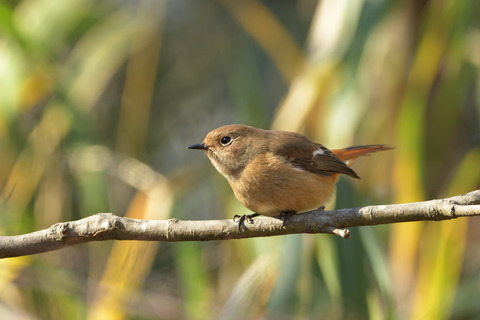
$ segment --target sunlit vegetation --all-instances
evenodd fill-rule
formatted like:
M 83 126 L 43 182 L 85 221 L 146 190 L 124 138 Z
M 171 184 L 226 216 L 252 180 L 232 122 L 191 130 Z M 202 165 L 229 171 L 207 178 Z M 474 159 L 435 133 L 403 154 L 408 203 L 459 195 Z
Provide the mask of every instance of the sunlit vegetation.
M 395 150 L 358 160 L 355 167 L 362 180 L 340 179 L 333 208 L 416 201 L 452 196 L 480 188 L 480 1 L 468 1 L 370 1 L 334 0 L 262 1 L 257 0 L 179 1 L 0 0 L 0 234 L 9 235 L 26 233 L 101 212 L 147 219 L 218 219 L 248 212 L 234 198 L 229 186 L 201 153 L 184 149 L 187 145 L 200 142 L 208 131 L 223 124 L 234 123 L 301 132 L 331 149 L 357 144 L 383 143 L 395 146 Z M 352 241 L 328 235 L 304 235 L 198 243 L 97 242 L 43 254 L 0 261 L 0 319 L 208 319 L 471 319 L 480 317 L 479 218 L 441 222 L 411 223 L 352 229 Z

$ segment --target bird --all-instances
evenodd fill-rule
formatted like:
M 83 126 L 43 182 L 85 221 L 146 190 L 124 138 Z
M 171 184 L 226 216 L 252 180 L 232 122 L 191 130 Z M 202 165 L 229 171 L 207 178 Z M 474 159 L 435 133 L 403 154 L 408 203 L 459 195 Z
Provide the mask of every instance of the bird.
M 229 124 L 210 131 L 202 142 L 188 146 L 187 149 L 204 150 L 208 158 L 215 168 L 226 178 L 239 202 L 254 213 L 234 216 L 234 221 L 238 221 L 240 229 L 246 220 L 253 224 L 253 218 L 259 215 L 270 216 L 282 216 L 284 224 L 294 214 L 321 208 L 330 201 L 335 192 L 335 186 L 341 173 L 357 180 L 361 177 L 349 166 L 357 158 L 374 152 L 392 149 L 392 147 L 382 144 L 353 146 L 347 148 L 331 150 L 299 133 L 285 131 L 267 130 L 239 124 Z

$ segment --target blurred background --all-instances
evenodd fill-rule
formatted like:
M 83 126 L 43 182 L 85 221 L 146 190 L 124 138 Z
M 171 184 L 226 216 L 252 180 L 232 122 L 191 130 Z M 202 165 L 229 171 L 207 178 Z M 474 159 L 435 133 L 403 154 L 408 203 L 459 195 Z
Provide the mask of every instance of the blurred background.
M 143 219 L 222 219 L 249 212 L 238 203 L 224 178 L 211 166 L 203 153 L 184 149 L 188 145 L 201 142 L 208 131 L 230 122 L 300 132 L 330 148 L 379 143 L 394 145 L 395 149 L 358 160 L 354 167 L 362 180 L 340 179 L 335 202 L 329 208 L 418 201 L 457 195 L 480 188 L 480 137 L 480 1 L 440 0 L 326 0 L 270 1 L 250 0 L 104 1 L 80 0 L 0 0 L 0 234 L 7 235 L 23 234 L 48 227 L 57 222 L 73 220 L 103 212 Z M 461 219 L 452 221 L 407 223 L 352 229 L 352 241 L 328 235 L 302 235 L 202 243 L 97 242 L 43 254 L 0 261 L 0 319 L 466 319 L 480 319 L 480 219 Z

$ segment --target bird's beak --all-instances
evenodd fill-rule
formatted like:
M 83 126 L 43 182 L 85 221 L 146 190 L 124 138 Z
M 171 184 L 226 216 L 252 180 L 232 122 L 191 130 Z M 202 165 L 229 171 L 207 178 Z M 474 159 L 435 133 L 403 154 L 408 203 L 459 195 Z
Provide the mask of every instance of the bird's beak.
M 191 145 L 186 148 L 188 149 L 198 149 L 207 150 L 208 148 L 208 147 L 205 143 L 201 142 L 203 143 L 195 144 Z

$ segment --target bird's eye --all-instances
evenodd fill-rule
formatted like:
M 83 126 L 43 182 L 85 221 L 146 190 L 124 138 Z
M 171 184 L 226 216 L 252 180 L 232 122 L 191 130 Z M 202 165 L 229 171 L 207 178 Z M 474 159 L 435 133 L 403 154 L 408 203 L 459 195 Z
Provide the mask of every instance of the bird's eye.
M 224 146 L 228 145 L 231 141 L 232 140 L 229 136 L 225 136 L 221 138 L 221 144 Z

